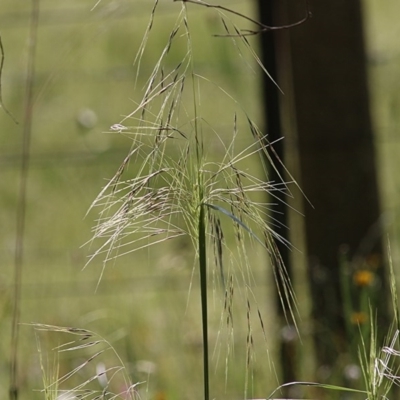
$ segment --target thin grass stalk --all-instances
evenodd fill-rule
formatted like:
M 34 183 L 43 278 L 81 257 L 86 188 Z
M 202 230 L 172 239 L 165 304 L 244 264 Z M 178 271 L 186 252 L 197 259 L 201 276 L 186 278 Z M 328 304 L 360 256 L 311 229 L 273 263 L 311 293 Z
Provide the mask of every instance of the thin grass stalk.
M 351 274 L 350 267 L 348 259 L 348 246 L 342 246 L 339 251 L 339 257 L 340 279 L 341 277 L 340 285 L 342 297 L 343 310 L 344 314 L 347 339 L 351 344 L 355 337 L 359 332 L 355 331 L 354 326 L 351 321 L 352 315 L 354 308 L 352 301 L 351 294 L 351 289 L 350 284 Z M 352 346 L 351 350 L 353 353 L 358 350 Z
M 2 108 L 7 115 L 12 119 L 14 123 L 18 124 L 18 122 L 14 117 L 10 111 L 5 107 L 2 96 L 2 73 L 5 61 L 5 53 L 2 41 L 1 34 L 0 36 L 0 53 L 1 57 L 0 64 L 0 108 Z
M 207 292 L 207 262 L 206 239 L 206 221 L 205 209 L 206 205 L 203 203 L 204 195 L 204 187 L 203 178 L 200 170 L 202 162 L 203 150 L 203 143 L 202 138 L 199 132 L 197 106 L 197 92 L 195 83 L 196 79 L 192 73 L 193 96 L 194 124 L 195 142 L 197 173 L 197 180 L 199 200 L 198 241 L 199 262 L 200 274 L 200 288 L 201 302 L 202 324 L 203 359 L 203 374 L 204 400 L 209 400 L 209 365 L 208 332 L 208 315 Z M 191 44 L 190 33 L 187 19 L 185 17 L 184 21 L 187 32 L 189 36 L 189 45 Z M 191 59 L 192 71 L 194 71 L 193 58 Z
M 10 357 L 10 373 L 9 396 L 10 400 L 18 400 L 18 387 L 17 371 L 19 328 L 20 314 L 21 286 L 23 262 L 26 212 L 27 186 L 30 162 L 30 150 L 33 110 L 33 92 L 35 69 L 35 58 L 40 4 L 40 0 L 32 0 L 31 21 L 28 52 L 25 105 L 25 110 L 23 123 L 22 156 L 20 174 L 20 180 L 17 209 L 16 234 L 14 260 L 14 278 L 13 307 L 11 334 Z
M 199 256 L 200 278 L 201 309 L 202 307 L 202 323 L 203 345 L 203 356 L 204 386 L 204 399 L 209 400 L 209 370 L 208 347 L 208 321 L 207 298 L 207 279 L 206 238 L 205 205 L 200 203 L 199 224 L 198 234 Z

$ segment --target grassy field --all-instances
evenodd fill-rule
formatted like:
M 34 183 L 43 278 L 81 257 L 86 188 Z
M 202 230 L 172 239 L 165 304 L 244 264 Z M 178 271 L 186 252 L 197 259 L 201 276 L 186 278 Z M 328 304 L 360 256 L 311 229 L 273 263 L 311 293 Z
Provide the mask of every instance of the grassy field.
M 108 339 L 126 364 L 128 374 L 134 382 L 147 382 L 140 385 L 142 397 L 152 399 L 196 399 L 202 396 L 200 310 L 197 272 L 193 275 L 193 252 L 187 237 L 164 243 L 157 247 L 120 258 L 108 266 L 97 288 L 102 266 L 101 259 L 96 259 L 83 270 L 92 248 L 82 245 L 90 239 L 96 216 L 94 211 L 85 216 L 90 205 L 106 182 L 111 178 L 130 149 L 131 139 L 110 131 L 110 126 L 121 121 L 142 97 L 146 81 L 167 41 L 181 8 L 180 2 L 160 1 L 153 30 L 141 62 L 141 74 L 136 78 L 133 63 L 154 3 L 146 0 L 103 0 L 91 11 L 96 2 L 72 0 L 65 2 L 41 0 L 35 77 L 31 156 L 28 191 L 21 312 L 23 324 L 38 323 L 88 329 Z M 18 126 L 0 109 L 0 217 L 1 229 L 0 310 L 0 398 L 8 398 L 8 359 L 12 305 L 16 207 L 18 193 L 30 11 L 28 3 L 2 0 L 0 7 L 0 31 L 5 53 L 2 81 L 2 95 L 4 103 L 18 121 Z M 396 19 L 399 7 L 396 1 L 385 0 L 385 8 L 371 0 L 365 2 L 373 106 L 381 168 L 381 178 L 384 207 L 390 214 L 388 229 L 392 240 L 395 265 L 400 265 L 396 240 L 399 236 L 398 214 L 400 181 L 396 172 L 396 160 L 399 153 L 399 73 L 400 55 L 396 40 L 399 28 Z M 232 40 L 211 37 L 211 33 L 221 33 L 223 28 L 215 12 L 189 6 L 189 21 L 192 38 L 196 73 L 221 86 L 243 105 L 254 120 L 261 124 L 259 72 L 252 58 L 245 54 L 240 58 Z M 239 288 L 237 295 L 234 341 L 235 353 L 228 363 L 228 376 L 225 380 L 225 359 L 231 338 L 221 327 L 221 311 L 223 304 L 215 285 L 210 316 L 210 334 L 213 353 L 212 388 L 216 398 L 238 398 L 243 396 L 246 372 L 246 346 L 247 320 L 245 299 Z M 274 356 L 274 339 L 279 334 L 271 302 L 271 278 L 265 275 L 266 255 L 255 245 L 251 252 L 254 278 L 258 285 L 253 291 L 263 314 L 270 339 L 265 346 L 262 332 L 254 332 L 257 370 L 251 392 L 256 396 L 264 396 L 278 384 L 267 354 Z M 43 398 L 43 394 L 34 391 L 42 387 L 37 337 L 32 326 L 22 324 L 20 333 L 19 374 L 21 381 L 21 399 Z M 199 106 L 208 123 L 228 142 L 232 134 L 234 104 L 214 85 L 205 81 Z M 83 349 L 65 354 L 60 358 L 60 375 L 78 366 L 91 349 Z M 64 333 L 38 333 L 43 353 L 69 339 Z M 85 379 L 104 363 L 108 366 L 120 362 L 107 350 L 78 379 Z M 186 51 L 183 45 L 171 48 L 168 67 L 173 68 L 180 62 Z M 252 140 L 242 115 L 239 119 L 240 148 L 246 147 Z M 253 1 L 220 1 L 252 15 Z M 218 141 L 209 143 L 211 156 L 218 159 L 224 150 Z M 247 168 L 259 168 L 254 161 Z M 127 174 L 135 175 L 135 165 Z

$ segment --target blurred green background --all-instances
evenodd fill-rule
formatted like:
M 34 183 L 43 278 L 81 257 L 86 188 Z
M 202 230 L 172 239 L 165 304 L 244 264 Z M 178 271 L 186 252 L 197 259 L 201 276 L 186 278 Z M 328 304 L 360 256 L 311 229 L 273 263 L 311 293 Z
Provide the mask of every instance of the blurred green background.
M 193 256 L 189 243 L 181 239 L 156 248 L 119 259 L 107 269 L 96 292 L 96 288 L 102 267 L 101 260 L 95 260 L 83 270 L 91 246 L 82 246 L 90 239 L 96 216 L 94 212 L 85 217 L 88 208 L 107 180 L 111 178 L 130 149 L 130 140 L 108 129 L 131 112 L 144 93 L 142 89 L 170 34 L 181 8 L 181 3 L 163 0 L 159 4 L 151 36 L 142 60 L 137 85 L 133 63 L 153 6 L 150 0 L 103 0 L 91 11 L 96 2 L 84 0 L 57 1 L 41 0 L 40 5 L 39 32 L 35 65 L 34 102 L 31 155 L 28 189 L 21 312 L 22 323 L 40 323 L 91 329 L 111 342 L 127 365 L 133 381 L 144 381 L 148 398 L 185 399 L 201 398 L 201 336 L 196 278 L 192 278 Z M 5 105 L 19 122 L 18 126 L 0 109 L 0 148 L 1 222 L 0 249 L 0 398 L 7 398 L 9 350 L 11 326 L 13 265 L 16 227 L 16 209 L 20 173 L 23 119 L 30 18 L 30 5 L 28 1 L 2 0 L 0 6 L 0 31 L 5 53 L 2 81 L 2 96 Z M 364 1 L 372 103 L 383 205 L 389 217 L 387 228 L 392 244 L 392 254 L 395 267 L 399 265 L 398 247 L 400 198 L 397 159 L 400 152 L 400 50 L 398 45 L 400 4 L 396 0 Z M 253 60 L 244 54 L 239 61 L 234 44 L 228 39 L 215 38 L 211 35 L 222 31 L 220 21 L 211 10 L 189 6 L 189 21 L 192 34 L 196 72 L 221 85 L 241 103 L 261 126 L 259 73 Z M 214 359 L 213 384 L 219 397 L 242 397 L 245 376 L 246 310 L 243 305 L 243 321 L 235 320 L 235 357 L 230 361 L 228 379 L 225 384 L 225 345 L 220 343 Z M 41 388 L 41 374 L 35 333 L 31 326 L 22 325 L 20 333 L 19 374 L 22 385 L 21 399 L 44 398 L 35 390 Z M 232 131 L 232 110 L 210 85 L 200 106 L 218 132 L 228 137 Z M 254 254 L 256 278 L 263 311 L 268 315 L 267 330 L 271 336 L 270 351 L 274 356 L 274 337 L 278 334 L 272 309 L 269 279 L 265 271 L 265 255 L 260 251 Z M 278 384 L 264 352 L 258 355 L 258 374 L 266 373 L 262 391 L 255 385 L 254 393 L 260 395 Z M 219 2 L 251 15 L 255 13 L 255 2 L 239 0 Z M 211 336 L 214 344 L 218 331 L 221 305 L 217 301 L 211 315 Z M 56 334 L 41 338 L 43 349 L 61 344 L 63 339 Z M 80 361 L 77 355 L 60 364 L 62 373 L 77 366 Z M 185 49 L 172 48 L 171 66 L 175 66 L 185 53 Z M 243 147 L 252 139 L 243 136 Z

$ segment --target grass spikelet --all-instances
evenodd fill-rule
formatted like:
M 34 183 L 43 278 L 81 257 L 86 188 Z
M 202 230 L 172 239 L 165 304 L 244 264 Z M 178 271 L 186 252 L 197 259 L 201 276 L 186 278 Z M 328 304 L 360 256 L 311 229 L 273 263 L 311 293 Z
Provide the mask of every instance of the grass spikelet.
M 113 346 L 107 340 L 88 330 L 74 327 L 64 327 L 41 324 L 34 324 L 33 326 L 36 332 L 38 349 L 43 380 L 43 392 L 46 400 L 74 399 L 76 398 L 93 400 L 98 399 L 127 399 L 131 400 L 139 398 L 137 388 L 140 382 L 134 384 L 130 381 L 129 372 Z M 63 343 L 52 348 L 46 357 L 41 345 L 40 336 L 46 332 L 46 340 L 50 341 L 52 332 L 58 335 L 58 340 L 60 333 L 66 337 Z M 59 364 L 62 359 L 64 365 L 69 359 L 74 366 L 74 360 L 80 360 L 79 364 L 73 367 L 66 373 L 60 376 Z M 54 359 L 53 363 L 49 365 L 48 359 L 50 355 Z

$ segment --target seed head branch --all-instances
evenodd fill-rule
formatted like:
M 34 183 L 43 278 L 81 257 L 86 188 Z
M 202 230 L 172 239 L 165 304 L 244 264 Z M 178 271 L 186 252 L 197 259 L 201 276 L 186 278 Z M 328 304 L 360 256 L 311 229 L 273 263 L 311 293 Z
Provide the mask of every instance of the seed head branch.
M 185 3 L 191 3 L 218 10 L 224 11 L 237 16 L 246 20 L 258 26 L 260 28 L 256 30 L 246 29 L 239 30 L 236 34 L 216 34 L 212 36 L 219 37 L 233 37 L 254 36 L 263 33 L 271 31 L 293 28 L 302 24 L 312 17 L 312 15 L 309 4 L 308 0 L 305 1 L 306 15 L 300 20 L 296 22 L 289 24 L 277 26 L 269 26 L 262 23 L 246 15 L 234 10 L 221 5 L 213 4 L 208 3 L 202 0 L 180 0 Z M 173 0 L 178 2 L 179 0 Z

